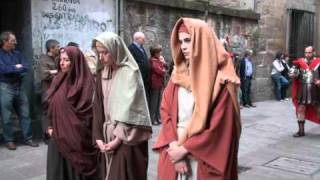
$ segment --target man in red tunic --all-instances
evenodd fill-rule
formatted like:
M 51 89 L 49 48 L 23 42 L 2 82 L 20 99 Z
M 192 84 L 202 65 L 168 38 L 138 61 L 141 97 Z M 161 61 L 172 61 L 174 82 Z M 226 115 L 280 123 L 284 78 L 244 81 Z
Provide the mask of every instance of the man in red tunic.
M 239 84 L 239 80 L 235 73 L 231 58 L 217 38 L 212 28 L 203 21 L 197 19 L 185 18 L 180 18 L 176 24 L 172 32 L 171 39 L 171 47 L 174 64 L 174 69 L 170 80 L 164 92 L 160 110 L 162 125 L 160 133 L 156 143 L 153 148 L 155 151 L 159 152 L 158 173 L 158 180 L 179 180 L 183 179 L 200 180 L 237 180 L 237 160 L 239 140 L 241 128 L 239 107 L 236 90 Z
M 293 79 L 292 92 L 292 99 L 294 104 L 296 108 L 296 111 L 298 122 L 299 131 L 292 136 L 296 137 L 300 137 L 305 136 L 304 127 L 305 119 L 312 121 L 316 123 L 320 123 L 320 111 L 319 107 L 320 99 L 320 91 L 319 87 L 320 85 L 319 74 L 320 58 L 314 57 L 314 49 L 311 45 L 305 48 L 305 57 L 297 59 L 298 60 L 293 61 L 293 66 L 290 71 L 290 75 Z

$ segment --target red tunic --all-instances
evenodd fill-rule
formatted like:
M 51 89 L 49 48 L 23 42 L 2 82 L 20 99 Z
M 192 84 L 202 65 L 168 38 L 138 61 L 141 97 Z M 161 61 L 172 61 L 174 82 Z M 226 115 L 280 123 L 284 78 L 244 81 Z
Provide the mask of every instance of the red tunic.
M 304 61 L 304 58 L 300 58 L 294 61 L 293 60 L 293 65 L 297 66 L 300 69 L 306 70 L 307 69 L 312 69 L 316 68 L 316 66 L 320 64 L 320 58 L 314 58 L 309 65 Z M 320 117 L 317 117 L 316 112 L 315 106 L 310 105 L 306 105 L 305 118 L 306 119 L 314 122 L 320 124 Z M 298 113 L 298 90 L 300 85 L 299 80 L 300 79 L 294 79 L 292 85 L 292 100 L 296 108 L 296 113 Z
M 164 83 L 165 67 L 165 63 L 160 60 L 160 59 L 153 57 L 152 56 L 150 60 L 151 68 L 150 84 L 150 88 L 153 89 L 159 89 L 163 88 Z
M 236 121 L 239 121 L 236 114 L 230 95 L 226 88 L 223 88 L 217 99 L 216 104 L 207 127 L 202 133 L 190 137 L 183 145 L 188 151 L 198 162 L 197 179 L 202 180 L 238 180 L 237 169 L 237 158 L 239 138 L 238 136 L 240 129 L 236 127 Z M 167 152 L 166 151 L 170 142 L 177 141 L 177 128 L 178 106 L 178 86 L 169 81 L 163 95 L 163 99 L 161 105 L 161 113 L 162 127 L 156 143 L 153 148 L 153 150 L 158 151 L 160 155 L 158 165 L 158 180 L 175 180 L 177 176 L 173 163 L 170 160 Z

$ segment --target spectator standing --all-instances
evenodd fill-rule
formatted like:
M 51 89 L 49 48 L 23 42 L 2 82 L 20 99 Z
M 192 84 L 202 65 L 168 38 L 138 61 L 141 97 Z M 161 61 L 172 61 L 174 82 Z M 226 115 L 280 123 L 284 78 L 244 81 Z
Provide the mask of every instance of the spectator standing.
M 242 101 L 244 107 L 257 107 L 252 103 L 251 96 L 251 80 L 252 82 L 254 68 L 252 60 L 252 50 L 246 50 L 246 51 L 243 58 L 240 62 L 240 77 L 241 83 Z
M 287 96 L 287 92 L 289 85 L 291 81 L 291 77 L 290 79 L 289 74 L 290 69 L 289 62 L 289 56 L 287 54 L 283 54 L 283 58 L 280 60 L 282 60 L 281 62 L 284 68 L 285 69 L 281 72 L 282 76 L 284 76 L 288 81 L 288 85 L 282 88 L 282 99 L 287 100 L 288 100 Z
M 271 76 L 274 83 L 274 90 L 276 97 L 277 100 L 280 101 L 284 100 L 284 95 L 282 94 L 284 87 L 285 89 L 288 85 L 288 81 L 282 74 L 282 73 L 285 69 L 282 63 L 283 53 L 279 52 L 277 52 L 276 56 L 272 64 L 272 67 Z
M 59 55 L 60 45 L 58 41 L 54 39 L 50 39 L 46 41 L 46 53 L 41 55 L 39 61 L 40 66 L 39 67 L 39 73 L 38 75 L 41 82 L 41 89 L 42 103 L 44 100 L 45 95 L 46 97 L 46 92 L 50 86 L 51 83 L 54 77 L 58 72 L 57 64 Z M 45 142 L 47 141 L 48 135 L 46 131 L 48 125 L 47 114 L 43 108 L 42 113 L 42 128 L 45 140 Z
M 1 45 L 0 54 L 0 100 L 1 118 L 3 126 L 3 136 L 6 143 L 6 147 L 10 150 L 15 150 L 16 146 L 14 142 L 13 125 L 11 117 L 14 109 L 19 119 L 24 140 L 24 144 L 34 147 L 39 145 L 32 140 L 32 133 L 31 120 L 29 114 L 29 104 L 28 99 L 24 90 L 22 86 L 22 81 L 29 69 L 29 64 L 28 62 L 19 51 L 15 50 L 15 47 L 17 43 L 15 35 L 12 32 L 7 31 L 0 33 L 0 47 Z
M 141 73 L 142 75 L 143 82 L 148 104 L 150 101 L 150 91 L 149 82 L 151 69 L 150 62 L 149 62 L 147 54 L 143 46 L 145 42 L 145 37 L 144 33 L 140 32 L 136 32 L 135 34 L 134 32 L 133 38 L 134 42 L 128 46 L 128 48 L 138 65 Z
M 150 57 L 150 61 L 149 59 L 151 66 L 150 87 L 150 111 L 152 123 L 153 125 L 157 125 L 160 124 L 160 103 L 162 95 L 162 90 L 164 86 L 164 79 L 166 71 L 166 63 L 162 55 L 161 56 L 162 49 L 161 45 L 156 45 L 150 48 L 151 59 Z

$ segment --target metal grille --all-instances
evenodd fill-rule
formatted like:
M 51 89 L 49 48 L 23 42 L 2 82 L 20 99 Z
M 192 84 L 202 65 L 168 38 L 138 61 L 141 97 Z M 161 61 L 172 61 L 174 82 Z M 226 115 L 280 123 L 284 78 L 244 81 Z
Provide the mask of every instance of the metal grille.
M 314 31 L 315 27 L 314 22 L 315 24 L 314 18 L 314 14 L 315 13 L 298 10 L 291 9 L 290 12 L 290 30 L 289 49 L 289 53 L 293 59 L 304 56 L 304 50 L 306 46 L 313 45 L 314 41 Z

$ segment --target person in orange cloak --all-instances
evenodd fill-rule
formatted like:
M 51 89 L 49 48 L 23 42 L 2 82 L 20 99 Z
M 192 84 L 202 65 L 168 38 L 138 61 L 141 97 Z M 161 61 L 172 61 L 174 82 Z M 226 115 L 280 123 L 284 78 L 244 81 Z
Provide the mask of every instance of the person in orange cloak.
M 230 57 L 216 36 L 212 28 L 202 20 L 187 18 L 182 18 L 177 21 L 171 35 L 171 48 L 174 64 L 174 71 L 164 91 L 160 110 L 162 125 L 159 135 L 155 144 L 152 149 L 159 153 L 158 170 L 158 180 L 196 179 L 201 180 L 237 180 L 238 150 L 241 128 L 239 107 L 236 90 L 240 82 L 236 74 Z

